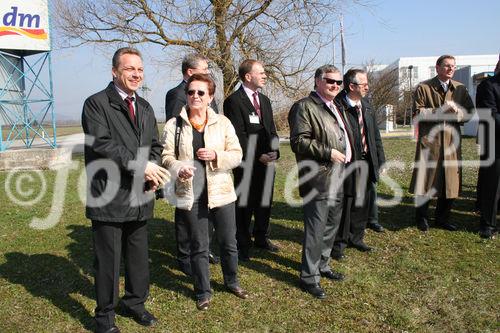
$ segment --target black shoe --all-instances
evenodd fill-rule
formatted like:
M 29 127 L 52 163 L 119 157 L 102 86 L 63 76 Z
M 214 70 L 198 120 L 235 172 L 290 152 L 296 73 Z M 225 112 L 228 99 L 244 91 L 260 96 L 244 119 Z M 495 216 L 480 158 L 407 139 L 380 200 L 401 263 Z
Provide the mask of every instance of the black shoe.
M 128 309 L 122 304 L 124 303 L 120 303 L 120 314 L 126 317 L 130 317 L 139 324 L 143 326 L 151 326 L 155 325 L 158 321 L 156 317 L 154 317 L 151 313 L 146 310 L 143 311 L 145 312 L 139 313 L 135 312 Z
M 352 247 L 362 252 L 369 252 L 373 250 L 371 247 L 362 242 L 361 243 L 351 244 L 351 248 Z
M 444 229 L 450 231 L 457 231 L 458 227 L 448 222 L 441 223 L 437 222 L 436 223 L 436 227 Z
M 378 223 L 368 223 L 367 226 L 370 229 L 376 232 L 380 233 L 385 231 L 385 229 Z
M 484 239 L 491 239 L 494 237 L 495 233 L 493 228 L 489 227 L 481 227 L 480 231 L 479 232 L 479 236 Z
M 329 270 L 330 271 L 320 272 L 320 274 L 321 276 L 327 278 L 331 280 L 340 281 L 344 280 L 344 276 L 342 273 Z
M 333 251 L 331 253 L 331 258 L 337 261 L 342 261 L 346 259 L 347 257 L 342 253 L 337 252 Z
M 210 303 L 210 298 L 204 298 L 196 301 L 196 305 L 197 309 L 201 311 L 205 311 L 208 310 Z
M 362 243 L 353 243 L 349 244 L 349 247 L 352 247 L 359 251 L 364 252 L 369 252 L 373 250 L 372 248 L 365 244 L 366 243 L 360 242 Z
M 249 297 L 249 293 L 247 291 L 240 287 L 236 287 L 232 288 L 227 286 L 225 287 L 233 294 L 238 297 L 242 299 L 246 299 Z
M 209 252 L 209 263 L 212 264 L 218 264 L 220 261 L 220 257 L 214 254 L 213 252 Z
M 271 252 L 278 252 L 279 250 L 279 248 L 275 245 L 268 239 L 266 238 L 265 240 L 261 241 L 254 241 L 255 248 L 256 247 L 261 248 L 267 250 Z
M 302 281 L 300 281 L 300 288 L 304 291 L 319 299 L 323 299 L 326 298 L 326 294 L 322 287 L 321 287 L 319 283 L 309 284 L 305 283 Z
M 420 231 L 424 231 L 425 232 L 429 230 L 429 228 L 428 221 L 426 219 L 422 219 L 417 221 L 417 227 Z
M 98 328 L 95 331 L 95 333 L 120 333 L 120 331 L 117 326 L 112 326 L 112 327 L 104 329 Z

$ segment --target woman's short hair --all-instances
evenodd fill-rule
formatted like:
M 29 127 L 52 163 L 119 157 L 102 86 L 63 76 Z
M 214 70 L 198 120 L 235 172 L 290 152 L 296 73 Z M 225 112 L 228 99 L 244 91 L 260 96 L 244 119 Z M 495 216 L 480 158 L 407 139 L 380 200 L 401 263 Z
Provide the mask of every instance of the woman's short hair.
M 216 87 L 216 85 L 212 78 L 207 74 L 196 73 L 191 76 L 187 81 L 187 83 L 185 87 L 185 93 L 187 94 L 190 85 L 193 81 L 197 81 L 206 82 L 208 86 L 208 92 L 210 96 L 214 96 Z

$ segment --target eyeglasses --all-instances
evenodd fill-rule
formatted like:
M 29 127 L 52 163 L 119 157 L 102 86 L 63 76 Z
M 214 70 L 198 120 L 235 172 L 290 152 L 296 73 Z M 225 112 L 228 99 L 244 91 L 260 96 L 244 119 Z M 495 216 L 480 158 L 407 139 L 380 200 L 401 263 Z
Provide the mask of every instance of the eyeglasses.
M 368 86 L 368 83 L 356 83 L 352 82 L 353 84 L 364 87 Z
M 342 86 L 343 81 L 341 80 L 337 80 L 328 78 L 324 78 L 322 79 L 326 81 L 325 82 L 329 84 L 333 84 L 335 83 L 340 86 L 341 84 Z
M 203 97 L 206 93 L 205 91 L 197 90 L 188 90 L 187 93 L 189 96 L 193 96 L 196 92 L 199 97 Z

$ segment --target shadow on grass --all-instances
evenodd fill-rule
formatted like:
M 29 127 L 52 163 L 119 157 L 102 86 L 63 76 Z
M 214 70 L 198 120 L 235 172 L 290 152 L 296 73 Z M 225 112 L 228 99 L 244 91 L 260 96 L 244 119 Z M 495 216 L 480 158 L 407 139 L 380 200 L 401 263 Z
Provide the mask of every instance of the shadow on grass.
M 278 253 L 274 253 L 264 250 L 252 248 L 251 253 L 251 260 L 246 262 L 239 262 L 239 265 L 255 271 L 262 274 L 266 275 L 274 280 L 283 282 L 295 287 L 298 287 L 298 274 L 300 270 L 300 262 L 294 261 L 284 257 Z M 259 257 L 266 260 L 292 269 L 297 274 L 293 274 L 287 271 L 282 270 L 264 262 L 258 260 Z M 247 288 L 250 289 L 251 285 Z
M 404 196 L 398 205 L 390 207 L 379 207 L 379 223 L 387 229 L 391 231 L 397 231 L 408 228 L 416 227 L 415 215 L 414 196 Z M 458 227 L 458 231 L 465 231 L 474 233 L 478 231 L 479 227 L 478 221 L 479 217 L 471 216 L 475 209 L 475 199 L 471 201 L 471 197 L 475 198 L 474 192 L 464 191 L 461 197 L 454 200 L 450 217 L 450 222 Z M 428 213 L 431 228 L 434 226 L 434 215 L 436 204 L 436 199 L 432 199 L 429 206 Z M 379 193 L 379 197 L 384 197 Z
M 11 283 L 21 285 L 34 296 L 47 299 L 61 310 L 77 320 L 88 330 L 93 330 L 93 324 L 92 316 L 80 302 L 73 298 L 72 294 L 79 294 L 89 298 L 93 298 L 93 287 L 91 281 L 80 273 L 79 267 L 66 258 L 50 254 L 39 254 L 29 255 L 17 252 L 5 253 L 6 262 L 0 266 L 0 275 Z
M 150 269 L 151 275 L 150 279 L 151 283 L 161 288 L 181 293 L 187 297 L 195 297 L 192 288 L 186 287 L 186 284 L 192 285 L 192 278 L 185 275 L 178 270 L 176 258 L 176 248 L 175 231 L 174 222 L 157 218 L 151 220 L 148 224 L 150 256 Z

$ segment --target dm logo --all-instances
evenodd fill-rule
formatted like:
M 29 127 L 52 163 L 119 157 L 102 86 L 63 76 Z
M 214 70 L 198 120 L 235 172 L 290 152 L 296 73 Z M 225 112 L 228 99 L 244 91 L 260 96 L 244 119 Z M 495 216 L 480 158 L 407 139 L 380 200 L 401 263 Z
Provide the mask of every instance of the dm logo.
M 3 26 L 0 26 L 0 37 L 8 35 L 21 35 L 30 38 L 44 40 L 42 39 L 47 39 L 47 33 L 44 29 L 40 29 L 40 16 L 38 15 L 26 14 L 18 12 L 18 7 L 12 6 L 10 11 L 9 11 L 3 15 L 2 22 Z

